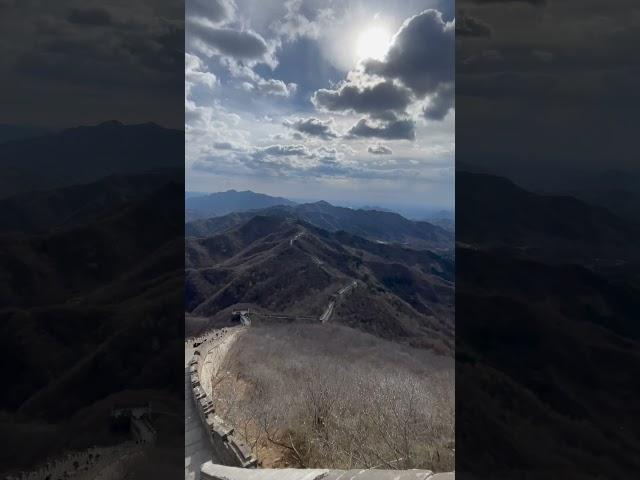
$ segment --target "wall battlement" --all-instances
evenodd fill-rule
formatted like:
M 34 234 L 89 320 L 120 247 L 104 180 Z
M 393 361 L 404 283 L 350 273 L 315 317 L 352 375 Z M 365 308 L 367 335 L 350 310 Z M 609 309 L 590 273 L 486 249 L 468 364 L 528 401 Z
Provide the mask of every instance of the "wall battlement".
M 195 405 L 206 431 L 216 457 L 225 465 L 246 468 L 256 468 L 257 460 L 251 451 L 251 448 L 234 433 L 234 428 L 217 415 L 212 393 L 205 390 L 207 385 L 211 390 L 211 379 L 202 377 L 204 366 L 215 341 L 220 340 L 216 338 L 206 340 L 198 346 L 189 365 L 189 372 Z

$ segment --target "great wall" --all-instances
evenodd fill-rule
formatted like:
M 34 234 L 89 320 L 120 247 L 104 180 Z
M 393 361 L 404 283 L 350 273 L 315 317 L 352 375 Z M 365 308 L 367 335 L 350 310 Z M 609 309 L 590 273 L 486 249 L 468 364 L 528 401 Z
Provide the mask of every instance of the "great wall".
M 235 336 L 239 335 L 242 330 L 236 329 L 224 329 L 213 333 L 211 337 L 202 342 L 193 353 L 193 356 L 189 363 L 189 379 L 192 398 L 212 449 L 212 456 L 221 464 L 248 468 L 257 466 L 257 461 L 247 444 L 234 434 L 234 429 L 216 414 L 215 404 L 212 388 L 212 380 L 220 367 L 225 353 L 225 346 L 229 346 Z
M 185 349 L 185 480 L 356 480 L 455 480 L 455 472 L 435 473 L 428 470 L 374 470 L 294 469 L 290 468 L 278 469 L 259 469 L 259 460 L 254 455 L 248 445 L 235 434 L 233 426 L 226 422 L 216 414 L 213 380 L 222 366 L 226 354 L 231 345 L 248 326 L 250 321 L 240 326 L 211 331 L 199 338 L 186 340 Z M 198 425 L 194 425 L 194 416 L 197 416 Z

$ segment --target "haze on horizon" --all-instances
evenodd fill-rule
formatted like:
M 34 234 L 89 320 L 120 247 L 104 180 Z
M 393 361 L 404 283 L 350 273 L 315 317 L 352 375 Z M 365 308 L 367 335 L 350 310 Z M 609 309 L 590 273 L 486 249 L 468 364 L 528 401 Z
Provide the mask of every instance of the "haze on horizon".
M 455 113 L 454 102 L 454 15 L 452 3 L 435 0 L 407 1 L 346 1 L 294 0 L 287 1 L 219 0 L 211 2 L 188 0 L 186 15 L 185 84 L 186 178 L 188 191 L 213 192 L 247 190 L 294 199 L 321 199 L 338 204 L 400 205 L 452 209 L 454 202 Z

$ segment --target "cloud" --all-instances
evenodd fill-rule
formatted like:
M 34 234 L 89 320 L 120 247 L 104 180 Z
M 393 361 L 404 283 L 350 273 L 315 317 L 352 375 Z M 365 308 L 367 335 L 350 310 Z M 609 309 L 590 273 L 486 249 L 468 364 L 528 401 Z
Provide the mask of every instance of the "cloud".
M 212 88 L 216 83 L 217 79 L 215 75 L 207 70 L 206 67 L 200 58 L 193 54 L 185 53 L 185 92 L 187 97 L 189 96 L 193 87 L 197 85 L 204 85 Z
M 534 49 L 531 53 L 533 57 L 540 61 L 544 63 L 548 63 L 553 61 L 555 59 L 555 55 L 551 52 L 543 50 Z
M 461 62 L 464 65 L 482 65 L 495 64 L 503 62 L 504 58 L 502 54 L 497 50 L 493 49 L 489 49 L 473 54 Z
M 196 38 L 212 49 L 217 53 L 231 57 L 235 59 L 250 60 L 261 60 L 268 52 L 268 47 L 266 41 L 258 34 L 249 30 L 236 30 L 228 28 L 220 28 L 194 22 L 190 22 L 188 30 L 188 33 Z
M 347 138 L 365 137 L 366 138 L 379 138 L 391 140 L 415 140 L 415 122 L 411 120 L 396 120 L 378 125 L 372 125 L 368 123 L 367 119 L 362 118 L 348 131 Z
M 229 142 L 214 142 L 213 145 L 214 148 L 220 150 L 233 150 L 235 149 L 234 145 Z
M 352 83 L 345 83 L 336 90 L 321 89 L 315 92 L 311 99 L 313 104 L 318 108 L 331 111 L 365 113 L 376 115 L 391 111 L 401 113 L 412 103 L 412 96 L 410 90 L 394 83 L 393 81 L 388 80 L 372 85 L 359 86 Z
M 389 155 L 393 154 L 393 151 L 389 148 L 384 145 L 380 144 L 375 144 L 377 145 L 372 145 L 368 147 L 368 152 L 375 155 Z
M 322 1 L 315 4 L 301 0 L 289 0 L 285 2 L 285 12 L 284 16 L 272 25 L 273 31 L 290 42 L 295 40 L 300 37 L 317 38 L 322 30 L 323 26 L 334 19 L 334 14 L 331 8 L 326 8 L 326 2 Z
M 445 84 L 438 89 L 435 94 L 429 97 L 429 100 L 423 111 L 424 117 L 429 120 L 443 120 L 449 111 L 455 107 L 455 89 L 452 84 Z
M 68 22 L 79 25 L 90 26 L 108 26 L 114 24 L 114 20 L 110 12 L 102 8 L 96 7 L 83 9 L 75 8 L 71 10 L 67 18 Z
M 205 19 L 212 23 L 220 23 L 232 19 L 235 14 L 236 8 L 235 3 L 231 0 L 187 0 L 185 7 L 186 17 Z
M 254 76 L 255 83 L 245 82 L 241 86 L 246 90 L 256 92 L 263 95 L 268 95 L 288 97 L 296 93 L 297 87 L 296 83 L 291 83 L 285 84 L 282 80 L 276 79 L 264 79 L 258 76 Z
M 492 37 L 492 29 L 487 23 L 480 19 L 467 15 L 464 11 L 460 11 L 457 16 L 456 21 L 456 26 L 455 30 L 456 36 L 467 37 Z
M 273 145 L 256 150 L 255 155 L 261 157 L 266 155 L 275 156 L 305 156 L 309 155 L 308 149 L 303 145 Z
M 434 10 L 427 10 L 406 20 L 394 37 L 392 45 L 383 60 L 368 59 L 364 64 L 365 72 L 374 75 L 397 80 L 412 90 L 417 97 L 423 97 L 436 92 L 441 85 L 454 82 L 455 73 L 454 66 L 455 57 L 454 26 L 453 22 L 444 22 L 441 12 Z
M 454 67 L 455 29 L 454 22 L 445 22 L 441 13 L 435 10 L 426 10 L 406 20 L 395 35 L 388 52 L 382 60 L 368 59 L 356 70 L 349 73 L 348 80 L 335 89 L 319 89 L 312 95 L 312 102 L 316 108 L 328 111 L 368 114 L 370 118 L 385 121 L 382 125 L 372 126 L 363 119 L 350 130 L 351 136 L 375 136 L 381 138 L 415 139 L 414 123 L 408 120 L 398 120 L 396 116 L 406 116 L 408 106 L 422 99 L 426 99 L 423 115 L 430 120 L 442 120 L 454 106 L 455 71 Z M 466 25 L 466 29 L 475 28 L 476 32 L 482 27 L 482 23 L 470 21 Z
M 296 130 L 296 133 L 303 133 L 310 136 L 317 137 L 327 140 L 333 139 L 338 137 L 338 135 L 333 128 L 333 120 L 324 121 L 324 122 L 316 118 L 313 117 L 305 119 L 297 119 L 293 121 L 286 120 L 282 123 L 289 128 Z

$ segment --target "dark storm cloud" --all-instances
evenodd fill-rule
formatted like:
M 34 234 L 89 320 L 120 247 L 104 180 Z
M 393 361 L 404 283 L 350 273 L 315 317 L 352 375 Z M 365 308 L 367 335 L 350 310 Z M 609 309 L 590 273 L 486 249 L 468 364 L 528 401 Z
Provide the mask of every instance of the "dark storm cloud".
M 431 96 L 428 103 L 423 112 L 426 119 L 431 120 L 442 120 L 450 110 L 454 108 L 455 102 L 455 87 L 451 84 L 446 84 L 439 88 L 434 95 Z
M 312 101 L 316 107 L 331 111 L 335 111 L 377 114 L 385 112 L 403 112 L 412 101 L 412 96 L 409 90 L 390 81 L 385 81 L 375 85 L 362 87 L 352 84 L 345 84 L 337 90 L 320 89 L 313 94 Z
M 231 0 L 186 0 L 185 10 L 187 17 L 197 17 L 206 19 L 212 22 L 216 23 L 228 20 L 234 15 L 235 6 Z
M 0 29 L 9 41 L 0 43 L 0 79 L 7 85 L 0 89 L 0 123 L 23 123 L 65 127 L 93 123 L 115 118 L 127 123 L 152 121 L 181 128 L 184 106 L 183 95 L 170 95 L 184 87 L 184 5 L 176 0 L 143 0 L 129 4 L 121 1 L 73 0 L 63 2 L 31 1 L 3 2 Z
M 325 140 L 333 139 L 338 137 L 338 135 L 333 129 L 333 121 L 328 121 L 324 122 L 316 118 L 313 117 L 305 119 L 299 119 L 292 121 L 287 120 L 282 124 L 297 131 L 308 135 L 321 138 Z
M 598 165 L 606 159 L 609 168 L 616 169 L 637 165 L 636 136 L 633 132 L 640 96 L 637 81 L 640 58 L 637 53 L 640 28 L 640 4 L 631 0 L 612 2 L 564 0 L 547 2 L 539 11 L 523 3 L 520 8 L 506 8 L 498 3 L 488 6 L 466 1 L 465 12 L 490 24 L 495 34 L 479 42 L 459 37 L 457 43 L 457 107 L 465 112 L 457 118 L 456 129 L 468 140 L 456 146 L 457 158 L 465 164 L 482 163 L 485 170 L 505 175 L 528 175 L 527 167 L 536 172 L 548 171 L 551 177 L 558 167 L 588 169 L 603 168 Z
M 115 22 L 112 16 L 106 9 L 95 7 L 97 8 L 90 8 L 82 9 L 76 8 L 71 10 L 67 18 L 70 23 L 89 26 L 106 26 L 111 25 Z
M 415 140 L 415 123 L 411 120 L 397 120 L 381 124 L 378 126 L 372 125 L 364 118 L 360 120 L 348 131 L 347 138 L 354 138 L 358 137 L 371 138 L 378 138 L 390 140 Z
M 198 23 L 191 23 L 189 26 L 189 34 L 194 36 L 219 53 L 225 55 L 238 59 L 254 60 L 262 58 L 267 52 L 268 48 L 264 39 L 258 34 L 249 30 L 236 30 L 228 28 L 218 28 Z
M 493 34 L 491 28 L 487 23 L 480 19 L 468 15 L 463 11 L 459 11 L 456 20 L 456 31 L 455 29 L 456 36 L 469 37 L 489 37 Z
M 393 151 L 389 148 L 383 145 L 379 144 L 377 145 L 373 145 L 368 147 L 368 152 L 375 155 L 389 155 L 393 154 Z
M 435 10 L 427 10 L 406 20 L 395 36 L 392 45 L 384 60 L 369 60 L 365 62 L 364 68 L 367 73 L 398 80 L 413 91 L 419 97 L 434 93 L 441 85 L 454 82 L 454 27 L 452 23 L 446 23 L 443 19 L 441 13 Z
M 17 71 L 35 77 L 47 77 L 47 81 L 67 82 L 77 84 L 88 82 L 104 86 L 143 85 L 147 87 L 177 85 L 180 69 L 184 70 L 184 59 L 182 51 L 183 29 L 172 24 L 139 26 L 133 28 L 125 26 L 115 29 L 109 29 L 97 35 L 91 34 L 85 35 L 81 32 L 87 24 L 83 24 L 66 30 L 61 26 L 50 33 L 42 33 L 38 47 L 20 54 L 15 64 Z

